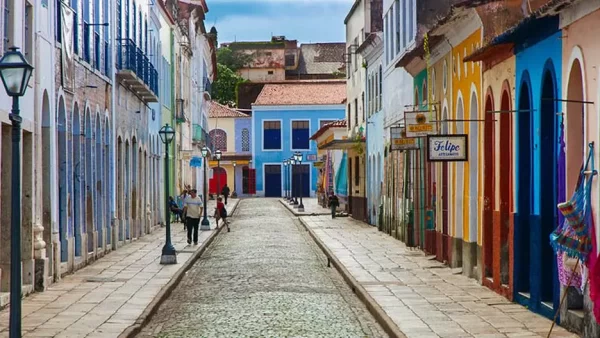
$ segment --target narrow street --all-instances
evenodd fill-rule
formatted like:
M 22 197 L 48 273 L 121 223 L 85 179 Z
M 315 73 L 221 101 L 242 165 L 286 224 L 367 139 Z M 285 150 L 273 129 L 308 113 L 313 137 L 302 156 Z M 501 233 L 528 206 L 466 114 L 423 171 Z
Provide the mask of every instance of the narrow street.
M 249 199 L 241 201 L 233 217 L 230 234 L 223 230 L 202 257 L 189 271 L 168 299 L 164 302 L 138 337 L 345 337 L 386 337 L 385 333 L 337 272 L 332 268 L 327 268 L 327 262 L 323 254 L 301 225 L 277 200 Z

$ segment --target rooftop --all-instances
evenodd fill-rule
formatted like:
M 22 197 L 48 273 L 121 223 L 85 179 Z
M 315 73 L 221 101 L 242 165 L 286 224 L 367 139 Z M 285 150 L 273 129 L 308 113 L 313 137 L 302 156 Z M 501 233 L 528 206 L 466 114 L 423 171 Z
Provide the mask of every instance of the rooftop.
M 254 105 L 262 106 L 275 105 L 342 105 L 346 97 L 346 87 L 345 80 L 330 80 L 328 81 L 297 81 L 289 83 L 270 84 L 266 84 L 263 88 Z
M 250 117 L 250 116 L 234 109 L 226 106 L 214 101 L 209 101 L 210 107 L 208 117 L 211 118 L 239 118 Z
M 294 71 L 294 73 L 301 74 L 332 74 L 339 71 L 340 67 L 344 67 L 344 63 L 345 43 L 315 43 L 313 44 L 302 44 L 300 48 L 301 52 L 299 60 L 298 69 Z
M 310 137 L 311 140 L 315 140 L 325 133 L 328 130 L 332 128 L 347 128 L 347 121 L 345 120 L 338 120 L 333 122 L 326 124 L 322 127 L 314 134 Z

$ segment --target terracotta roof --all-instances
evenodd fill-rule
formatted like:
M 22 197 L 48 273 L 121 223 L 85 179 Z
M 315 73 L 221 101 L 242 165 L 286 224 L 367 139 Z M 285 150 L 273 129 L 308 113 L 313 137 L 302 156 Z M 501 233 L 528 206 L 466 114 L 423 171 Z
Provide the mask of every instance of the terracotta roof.
M 338 120 L 333 122 L 326 124 L 322 127 L 314 134 L 310 137 L 310 140 L 314 140 L 321 136 L 322 135 L 328 130 L 331 128 L 346 128 L 347 126 L 347 121 L 345 120 Z
M 346 97 L 346 87 L 345 80 L 337 81 L 307 82 L 306 83 L 296 82 L 287 84 L 283 83 L 279 84 L 266 84 L 257 98 L 254 105 L 327 105 L 331 104 L 335 105 L 343 103 Z
M 211 101 L 209 103 L 210 107 L 208 117 L 211 118 L 238 118 L 251 117 L 246 114 L 218 103 L 219 102 Z

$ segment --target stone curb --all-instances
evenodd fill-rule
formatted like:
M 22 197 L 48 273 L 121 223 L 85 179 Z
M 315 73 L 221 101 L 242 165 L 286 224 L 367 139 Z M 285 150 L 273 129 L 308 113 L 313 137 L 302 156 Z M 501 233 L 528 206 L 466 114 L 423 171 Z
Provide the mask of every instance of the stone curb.
M 381 307 L 368 293 L 341 263 L 338 259 L 324 244 L 321 240 L 301 217 L 299 219 L 303 226 L 328 258 L 328 259 L 338 271 L 357 296 L 363 303 L 388 335 L 391 338 L 407 338 L 393 321 L 385 312 Z
M 298 212 L 287 204 L 285 200 L 279 198 L 279 202 L 289 211 L 295 216 L 300 217 L 318 216 L 322 216 L 329 215 L 332 213 L 330 211 L 313 213 L 300 213 Z
M 151 318 L 157 311 L 164 301 L 170 296 L 172 292 L 178 285 L 188 270 L 199 260 L 201 256 L 225 226 L 222 225 L 215 230 L 193 255 L 191 258 L 187 260 L 171 279 L 159 292 L 154 298 L 152 302 L 148 305 L 142 314 L 137 318 L 136 322 L 123 331 L 117 338 L 132 338 L 139 334 L 145 325 L 149 322 Z M 229 213 L 231 216 L 235 212 L 241 201 L 240 199 Z

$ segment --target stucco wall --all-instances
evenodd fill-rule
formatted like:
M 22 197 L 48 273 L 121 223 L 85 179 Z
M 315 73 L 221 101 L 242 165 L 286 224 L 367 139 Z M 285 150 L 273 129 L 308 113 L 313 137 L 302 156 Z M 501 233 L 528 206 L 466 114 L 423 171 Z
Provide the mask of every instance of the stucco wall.
M 253 107 L 252 128 L 253 132 L 252 140 L 253 166 L 256 170 L 256 191 L 258 196 L 264 196 L 264 173 L 263 166 L 266 164 L 281 164 L 283 160 L 291 157 L 293 153 L 291 149 L 291 124 L 292 120 L 310 120 L 310 130 L 309 135 L 314 134 L 319 128 L 319 120 L 336 120 L 344 118 L 344 108 L 341 104 L 336 106 L 317 106 L 313 107 L 303 106 L 269 107 Z M 276 120 L 281 121 L 281 141 L 282 149 L 273 151 L 263 151 L 263 120 Z M 317 179 L 317 170 L 312 167 L 312 162 L 306 161 L 307 164 L 311 164 L 311 169 L 310 173 L 311 179 L 311 195 L 314 195 Z M 302 152 L 305 159 L 308 154 L 317 154 L 316 146 L 313 142 L 309 142 L 310 150 Z
M 227 150 L 222 153 L 232 153 L 236 152 L 235 145 L 236 147 L 235 124 L 235 118 L 209 118 L 208 121 L 209 128 L 209 132 L 215 129 L 220 129 L 226 132 L 227 136 Z

